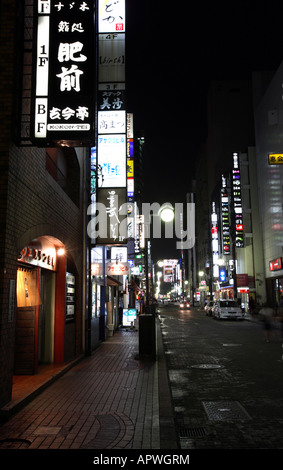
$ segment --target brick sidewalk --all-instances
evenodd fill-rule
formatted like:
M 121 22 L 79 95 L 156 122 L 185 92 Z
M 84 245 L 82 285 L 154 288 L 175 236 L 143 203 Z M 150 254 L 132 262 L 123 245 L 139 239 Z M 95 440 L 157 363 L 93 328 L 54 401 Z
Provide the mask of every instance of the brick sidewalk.
M 14 448 L 47 449 L 177 449 L 171 398 L 163 349 L 159 322 L 157 319 L 157 361 L 139 359 L 139 335 L 137 330 L 118 330 L 113 337 L 102 343 L 92 356 L 84 358 L 60 377 L 56 375 L 46 379 L 44 385 L 45 389 L 24 406 L 6 422 L 0 426 L 0 449 Z M 21 406 L 20 398 L 14 405 Z M 6 409 L 11 409 L 13 404 L 9 404 Z M 50 379 L 53 383 L 49 384 Z

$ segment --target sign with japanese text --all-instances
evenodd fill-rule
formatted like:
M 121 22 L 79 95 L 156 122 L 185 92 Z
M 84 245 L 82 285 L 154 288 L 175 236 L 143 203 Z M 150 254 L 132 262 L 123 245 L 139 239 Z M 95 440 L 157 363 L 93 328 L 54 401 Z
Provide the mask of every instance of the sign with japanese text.
M 118 134 L 114 135 L 100 134 L 98 137 L 98 163 L 101 168 L 101 174 L 98 180 L 98 188 L 121 187 L 126 187 L 126 139 L 125 134 Z
M 279 154 L 271 153 L 273 154 L 268 154 L 268 163 L 271 165 L 278 165 L 278 164 L 282 165 L 283 163 L 283 153 Z
M 52 245 L 42 245 L 39 243 L 32 243 L 21 250 L 21 254 L 18 260 L 19 262 L 28 263 L 28 264 L 43 268 L 54 271 L 56 270 L 56 248 Z
M 127 226 L 127 210 L 126 193 L 125 188 L 101 188 L 98 192 L 97 205 L 98 215 L 96 219 L 97 221 L 97 233 L 96 244 L 112 245 L 114 244 L 118 245 L 127 243 L 127 237 L 128 233 Z
M 240 166 L 239 153 L 233 153 L 233 161 L 232 180 L 233 204 L 234 208 L 235 220 L 235 246 L 238 248 L 244 247 L 243 217 L 242 199 L 241 188 L 241 183 Z
M 134 197 L 134 178 L 128 178 L 127 181 L 127 193 L 128 197 Z
M 145 247 L 145 232 L 144 215 L 142 214 L 140 215 L 136 214 L 135 223 L 135 231 L 134 246 L 134 250 L 135 254 L 137 254 L 141 252 Z M 135 205 L 136 207 L 136 202 Z
M 99 34 L 99 58 L 98 62 L 99 68 L 99 75 L 98 75 L 100 83 L 105 82 L 125 82 L 125 34 Z
M 98 99 L 98 111 L 118 111 L 126 109 L 125 105 L 126 99 L 125 95 L 125 91 L 122 84 L 117 84 L 113 85 L 109 84 L 99 84 Z
M 214 278 L 218 278 L 219 274 L 219 267 L 218 263 L 219 255 L 219 247 L 218 232 L 219 234 L 218 225 L 218 217 L 216 209 L 216 204 L 213 200 L 212 204 L 211 217 L 211 248 L 212 252 L 213 272 L 213 276 Z
M 127 158 L 127 178 L 133 178 L 134 176 L 134 162 L 133 158 Z
M 126 126 L 126 111 L 98 111 L 98 134 L 103 134 L 124 133 Z
M 107 0 L 99 0 L 99 25 L 98 23 L 99 29 L 99 33 L 108 32 L 125 32 L 125 0 L 118 0 L 120 1 L 115 0 L 111 1 Z
M 115 275 L 128 275 L 129 273 L 129 267 L 128 263 L 126 263 L 118 262 L 120 263 L 112 262 L 107 264 L 107 274 L 112 276 Z
M 222 227 L 223 249 L 223 254 L 227 255 L 230 254 L 230 232 L 229 209 L 229 203 L 227 185 L 227 181 L 226 179 L 222 174 L 221 200 L 221 209 Z
M 53 0 L 38 0 L 37 18 L 36 75 L 34 110 L 34 133 L 33 137 L 37 145 L 44 145 L 48 142 L 56 142 L 71 146 L 89 146 L 93 144 L 94 140 L 95 76 L 95 35 L 94 2 L 90 0 L 61 1 Z
M 103 218 L 103 214 L 107 214 L 107 221 L 101 219 L 100 227 L 102 230 L 98 230 L 96 240 L 98 244 L 113 245 L 127 244 L 128 235 L 127 212 L 127 168 L 126 164 L 127 148 L 127 125 L 125 76 L 126 78 L 125 61 L 125 0 L 98 0 L 98 58 L 97 62 L 98 68 L 97 137 L 97 160 L 100 170 L 97 193 L 97 206 Z M 108 266 L 112 274 L 117 269 L 118 263 Z M 124 274 L 128 274 L 128 266 L 124 265 L 127 270 Z M 107 229 L 107 233 L 103 233 L 104 229 Z
M 126 263 L 128 262 L 128 250 L 127 246 L 123 246 L 119 247 L 114 246 L 112 247 L 111 248 L 111 261 Z

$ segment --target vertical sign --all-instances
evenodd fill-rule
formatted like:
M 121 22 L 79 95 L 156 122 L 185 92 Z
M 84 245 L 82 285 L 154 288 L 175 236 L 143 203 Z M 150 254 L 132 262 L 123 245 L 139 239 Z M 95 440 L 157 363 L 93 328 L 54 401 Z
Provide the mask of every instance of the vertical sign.
M 103 0 L 98 0 L 98 91 L 97 160 L 100 170 L 98 181 L 97 199 L 98 207 L 105 206 L 105 211 L 107 215 L 107 234 L 98 234 L 97 243 L 104 244 L 127 244 L 127 211 L 124 210 L 126 206 L 127 174 L 126 158 L 127 150 L 127 119 L 125 99 L 125 29 L 126 25 L 125 16 L 125 0 L 110 2 Z
M 37 27 L 36 64 L 33 139 L 36 145 L 45 146 L 47 142 L 56 142 L 71 146 L 91 146 L 94 142 L 95 73 L 95 37 L 94 2 L 90 0 L 79 0 L 72 2 L 64 0 L 59 1 L 51 0 L 47 1 L 37 0 Z
M 242 205 L 241 184 L 241 180 L 239 158 L 239 153 L 233 153 L 233 161 L 232 180 L 233 202 L 234 211 L 235 215 L 235 247 L 244 247 L 243 232 L 243 210 Z
M 66 321 L 70 320 L 74 320 L 75 316 L 75 277 L 73 274 L 66 272 Z
M 134 150 L 133 137 L 134 133 L 133 126 L 133 114 L 128 112 L 127 117 L 127 192 L 128 200 L 133 203 L 134 197 Z
M 212 236 L 212 252 L 213 272 L 213 276 L 214 278 L 218 278 L 219 274 L 219 266 L 218 262 L 219 258 L 218 237 L 218 219 L 216 210 L 216 206 L 215 202 L 212 202 L 211 224 Z
M 227 255 L 230 254 L 230 233 L 229 210 L 229 200 L 227 186 L 227 180 L 222 174 L 221 200 L 221 206 L 222 222 L 222 226 L 223 248 L 223 254 Z
M 99 216 L 96 219 L 97 227 L 96 225 L 97 232 L 96 243 L 102 245 L 113 245 L 126 244 L 128 231 L 127 226 L 127 213 L 126 192 L 124 188 L 102 188 L 98 190 L 99 202 L 96 207 L 100 212 Z

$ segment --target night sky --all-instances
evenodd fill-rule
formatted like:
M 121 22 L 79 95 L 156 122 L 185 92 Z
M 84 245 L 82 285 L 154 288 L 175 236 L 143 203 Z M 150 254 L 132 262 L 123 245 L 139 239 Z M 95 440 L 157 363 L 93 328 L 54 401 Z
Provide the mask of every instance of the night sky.
M 283 36 L 282 31 L 283 1 L 197 2 L 177 1 L 168 3 L 158 0 L 127 0 L 127 47 L 126 51 L 127 75 L 128 111 L 134 113 L 135 130 L 141 129 L 145 130 L 146 146 L 144 162 L 145 183 L 144 202 L 184 202 L 186 193 L 190 190 L 190 182 L 194 175 L 194 162 L 199 144 L 205 137 L 206 128 L 205 123 L 206 91 L 210 81 L 216 79 L 243 79 L 251 77 L 251 72 L 255 70 L 276 70 L 283 59 Z

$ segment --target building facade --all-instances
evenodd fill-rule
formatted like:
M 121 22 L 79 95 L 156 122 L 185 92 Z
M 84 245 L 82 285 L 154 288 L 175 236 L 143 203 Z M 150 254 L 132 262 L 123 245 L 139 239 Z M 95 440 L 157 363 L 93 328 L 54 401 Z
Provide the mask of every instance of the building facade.
M 272 306 L 277 306 L 283 293 L 283 268 L 282 264 L 283 230 L 283 213 L 282 206 L 283 176 L 282 155 L 283 145 L 282 138 L 283 120 L 282 79 L 283 65 L 282 63 L 267 86 L 263 87 L 265 74 L 254 74 L 254 104 L 257 160 L 257 174 L 259 190 L 259 197 L 261 220 L 261 227 L 263 243 L 262 248 L 267 295 L 267 300 Z
M 238 298 L 247 312 L 251 299 L 260 305 L 266 301 L 268 286 L 268 263 L 264 258 L 264 250 L 263 225 L 266 220 L 266 195 L 261 188 L 270 188 L 266 178 L 267 167 L 261 154 L 266 142 L 267 132 L 271 125 L 265 125 L 267 109 L 259 115 L 259 108 L 253 109 L 253 100 L 261 104 L 262 97 L 261 84 L 266 90 L 272 73 L 261 75 L 262 80 L 236 80 L 221 82 L 212 82 L 209 89 L 207 103 L 207 137 L 201 149 L 196 167 L 196 190 L 195 194 L 197 215 L 196 222 L 196 254 L 195 267 L 196 285 L 200 299 L 204 300 L 208 295 L 212 297 L 216 295 Z M 270 234 L 264 237 L 271 242 Z M 234 161 L 235 154 L 237 161 L 237 167 Z M 258 129 L 255 133 L 255 122 Z M 276 254 L 274 260 L 280 255 Z M 266 131 L 262 132 L 263 127 Z
M 23 129 L 20 125 L 22 97 L 30 91 L 23 87 L 23 69 L 27 70 L 31 66 L 30 57 L 23 48 L 24 27 L 22 21 L 24 2 L 8 1 L 4 0 L 1 4 L 1 77 L 0 84 L 1 116 L 0 161 L 1 187 L 0 210 L 1 229 L 0 318 L 0 405 L 2 406 L 11 400 L 12 394 L 13 375 L 28 375 L 40 373 L 41 364 L 65 363 L 80 355 L 85 347 L 85 251 L 84 215 L 86 211 L 85 189 L 87 150 L 66 147 L 42 148 L 35 147 L 29 142 L 20 142 Z

